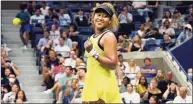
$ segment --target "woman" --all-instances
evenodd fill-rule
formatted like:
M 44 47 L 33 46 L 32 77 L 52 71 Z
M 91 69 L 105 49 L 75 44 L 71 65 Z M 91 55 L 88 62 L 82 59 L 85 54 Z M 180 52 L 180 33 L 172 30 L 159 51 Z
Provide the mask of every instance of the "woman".
M 149 100 L 149 104 L 159 104 L 159 100 L 157 96 L 151 96 Z
M 131 79 L 132 80 L 134 80 L 136 76 L 137 73 L 140 72 L 140 67 L 136 65 L 135 61 L 133 60 L 135 59 L 130 59 L 128 63 L 128 68 L 126 68 L 124 73 L 128 76 L 127 77 Z
M 170 10 L 166 11 L 162 19 L 162 24 L 166 21 L 164 20 L 169 20 L 169 22 L 172 22 L 172 16 L 170 11 L 168 11 Z
M 78 30 L 77 32 L 74 25 L 71 25 L 69 28 L 69 34 L 68 32 L 69 36 L 75 36 L 79 34 Z
M 181 15 L 179 11 L 177 10 L 174 11 L 173 19 L 171 23 L 171 27 L 175 29 L 180 29 L 180 25 L 182 26 L 182 24 L 180 24 L 180 19 L 181 21 Z
M 60 37 L 60 33 L 59 30 L 58 30 L 56 25 L 54 23 L 51 27 L 50 35 L 49 38 L 53 40 L 56 39 L 58 39 Z
M 20 90 L 20 86 L 17 84 L 13 84 L 12 87 L 12 91 L 10 92 L 5 94 L 3 98 L 3 103 L 14 103 L 16 96 L 17 92 Z
M 140 94 L 141 97 L 144 92 L 145 94 L 145 90 L 146 92 L 148 88 L 148 83 L 146 77 L 142 76 L 141 78 L 140 76 L 139 83 L 136 88 L 136 92 Z
M 18 93 L 16 95 L 15 103 L 18 99 L 21 99 L 23 103 L 27 103 L 27 99 L 24 91 L 22 90 L 18 91 Z
M 103 3 L 95 8 L 93 11 L 93 17 L 92 22 L 95 33 L 90 38 L 90 39 L 85 42 L 84 46 L 86 50 L 85 54 L 87 57 L 87 71 L 85 83 L 84 88 L 82 94 L 82 99 L 83 103 L 120 103 L 121 101 L 120 95 L 119 93 L 118 84 L 116 80 L 115 71 L 118 62 L 117 51 L 116 46 L 117 48 L 117 41 L 115 36 L 113 32 L 111 31 L 116 31 L 118 27 L 118 20 L 115 14 L 115 11 L 113 7 L 110 3 Z
M 173 82 L 171 84 L 167 86 L 167 89 L 163 95 L 163 99 L 166 99 L 175 100 L 173 99 L 177 96 L 179 96 L 179 92 L 178 88 L 177 83 Z
M 118 86 L 121 86 L 122 84 L 123 79 L 124 75 L 123 71 L 120 69 L 118 69 L 117 72 L 117 76 Z
M 136 87 L 139 83 L 139 80 L 141 76 L 143 76 L 141 72 L 139 70 L 136 74 L 136 76 L 131 82 L 131 83 L 134 87 L 135 89 Z
M 122 93 L 129 91 L 127 89 L 127 84 L 130 83 L 130 79 L 129 78 L 125 76 L 123 79 L 123 80 L 120 86 L 119 87 L 119 92 Z
M 148 89 L 148 99 L 152 96 L 157 96 L 160 100 L 162 98 L 160 89 L 157 88 L 158 84 L 158 83 L 156 79 L 152 79 L 150 82 L 150 85 Z
M 164 80 L 164 74 L 163 70 L 158 70 L 155 78 L 158 82 L 162 80 Z
M 143 38 L 147 35 L 146 34 L 145 24 L 141 24 L 140 28 L 137 32 L 138 35 Z
M 143 45 L 141 39 L 142 38 L 138 35 L 135 35 L 135 36 L 132 41 L 129 45 L 128 52 L 132 52 L 137 51 L 139 52 L 143 50 Z

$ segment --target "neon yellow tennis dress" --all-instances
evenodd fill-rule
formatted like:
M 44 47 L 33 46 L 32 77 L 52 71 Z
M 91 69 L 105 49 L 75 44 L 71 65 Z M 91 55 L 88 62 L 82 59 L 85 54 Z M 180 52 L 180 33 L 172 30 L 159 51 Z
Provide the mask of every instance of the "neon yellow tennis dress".
M 93 57 L 87 52 L 85 50 L 85 54 L 87 58 L 87 70 L 86 77 L 82 94 L 82 101 L 87 102 L 92 101 L 96 101 L 100 99 L 101 99 L 107 103 L 121 103 L 121 100 L 118 87 L 118 83 L 117 83 L 115 74 L 114 70 L 109 69 L 105 68 Z M 96 37 L 93 37 L 93 34 L 90 39 L 93 45 L 93 48 L 98 52 L 100 56 L 104 56 L 104 51 L 98 46 L 98 42 L 103 35 L 109 31 L 110 30 L 107 30 L 100 35 Z

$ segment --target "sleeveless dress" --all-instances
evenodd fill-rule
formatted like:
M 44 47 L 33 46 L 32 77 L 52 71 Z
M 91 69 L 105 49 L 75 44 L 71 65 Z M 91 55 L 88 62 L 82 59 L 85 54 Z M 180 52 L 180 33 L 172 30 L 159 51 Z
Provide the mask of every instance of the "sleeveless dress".
M 104 101 L 106 103 L 121 103 L 121 98 L 119 92 L 118 85 L 115 74 L 115 71 L 111 69 L 106 68 L 103 66 L 93 57 L 86 51 L 85 50 L 85 55 L 87 58 L 87 70 L 86 77 L 82 94 L 82 101 L 87 102 L 92 101 L 96 101 L 100 99 Z M 100 56 L 104 56 L 104 52 L 99 45 L 99 42 L 102 37 L 105 33 L 109 32 L 111 31 L 107 30 L 100 35 L 96 37 L 91 36 L 90 39 L 93 45 L 93 49 L 94 49 L 98 52 Z

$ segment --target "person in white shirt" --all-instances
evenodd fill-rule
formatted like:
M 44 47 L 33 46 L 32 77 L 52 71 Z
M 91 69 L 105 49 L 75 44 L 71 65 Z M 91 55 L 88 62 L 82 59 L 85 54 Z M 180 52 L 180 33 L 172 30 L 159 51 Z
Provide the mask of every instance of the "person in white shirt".
M 165 20 L 164 22 L 164 26 L 161 26 L 159 29 L 159 33 L 162 34 L 166 33 L 170 35 L 170 36 L 174 36 L 175 35 L 175 31 L 174 30 L 170 25 L 171 25 L 169 20 Z
M 140 28 L 137 32 L 138 35 L 142 37 L 142 38 L 146 36 L 146 33 L 145 24 L 141 24 Z
M 42 1 L 42 8 L 40 8 L 42 15 L 46 16 L 47 14 L 48 16 L 48 10 L 50 7 L 46 5 L 48 4 L 44 1 L 43 3 Z
M 140 103 L 140 95 L 134 91 L 133 86 L 133 85 L 129 83 L 128 85 L 127 83 L 127 88 L 128 92 L 121 93 L 121 97 L 125 103 Z
M 3 98 L 3 103 L 10 103 L 8 104 L 14 103 L 16 96 L 17 93 L 20 89 L 19 85 L 15 84 L 13 84 L 12 87 L 12 91 L 5 94 Z
M 131 80 L 135 79 L 137 72 L 141 71 L 140 70 L 140 67 L 136 65 L 135 61 L 133 60 L 135 59 L 130 59 L 128 63 L 128 67 L 124 72 L 128 78 L 132 79 Z
M 50 36 L 48 37 L 52 40 L 57 39 L 60 37 L 60 33 L 58 29 L 57 28 L 56 24 L 53 24 L 51 27 Z
M 173 103 L 175 104 L 177 103 L 186 104 L 184 103 L 192 104 L 192 96 L 188 96 L 187 93 L 187 89 L 184 87 L 180 87 L 179 92 L 180 92 L 180 96 L 176 96 L 174 99 Z
M 40 9 L 36 9 L 35 15 L 31 16 L 30 20 L 30 24 L 34 24 L 37 23 L 42 25 L 46 22 L 44 22 L 45 18 L 45 16 L 41 15 L 41 13 Z
M 64 44 L 67 45 L 71 50 L 72 46 L 72 40 L 70 38 L 69 39 L 67 35 L 68 35 L 66 31 L 60 31 L 61 37 L 64 38 Z M 58 39 L 54 39 L 53 45 L 54 49 L 59 43 L 59 40 L 60 36 Z
M 72 68 L 76 68 L 76 59 L 77 57 L 75 51 L 71 50 L 70 53 L 69 57 L 70 55 L 70 57 L 66 59 L 65 60 L 65 65 L 67 66 L 71 66 Z
M 55 52 L 57 52 L 57 54 L 60 54 L 64 57 L 69 57 L 70 48 L 66 45 L 64 43 L 64 39 L 65 38 L 61 37 L 59 39 L 59 45 L 57 45 L 54 49 Z
M 63 27 L 68 27 L 71 23 L 71 19 L 69 15 L 69 14 L 66 13 L 65 15 L 65 11 L 64 8 L 60 8 L 59 16 L 60 26 Z
M 128 63 L 123 61 L 123 57 L 122 54 L 119 54 L 118 57 L 118 61 L 119 69 L 120 67 L 122 71 L 123 70 L 124 71 L 127 67 L 128 69 Z
M 60 65 L 60 73 L 57 73 L 55 76 L 55 80 L 54 78 L 55 82 L 59 82 L 57 81 L 61 78 L 59 77 L 66 76 L 65 67 L 64 65 Z
M 119 13 L 118 19 L 120 23 L 120 24 L 124 24 L 131 23 L 133 19 L 133 18 L 132 14 L 128 12 L 128 7 L 126 6 L 124 8 L 123 6 L 123 11 L 122 11 L 120 15 Z

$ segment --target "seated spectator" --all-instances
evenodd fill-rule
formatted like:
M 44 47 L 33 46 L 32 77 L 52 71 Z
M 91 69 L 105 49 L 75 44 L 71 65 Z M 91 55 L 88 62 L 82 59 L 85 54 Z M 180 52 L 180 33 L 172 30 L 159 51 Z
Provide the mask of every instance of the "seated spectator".
M 159 83 L 159 81 L 164 80 L 164 74 L 163 70 L 157 70 L 156 77 L 155 78 Z
M 121 93 L 121 97 L 124 101 L 126 103 L 140 103 L 140 95 L 134 91 L 133 85 L 131 84 L 127 84 L 127 92 Z
M 19 81 L 14 74 L 9 74 L 8 78 L 4 78 L 2 81 L 3 88 L 6 88 L 9 93 L 11 90 L 12 85 L 14 84 L 18 84 L 19 85 L 20 84 Z
M 159 104 L 159 100 L 157 96 L 151 96 L 149 100 L 149 104 Z
M 174 30 L 171 26 L 171 22 L 169 20 L 165 20 L 164 23 L 164 25 L 159 28 L 159 33 L 161 34 L 165 34 L 166 33 L 172 36 L 176 35 L 175 34 L 175 31 Z
M 168 50 L 165 48 L 169 48 L 169 49 L 173 47 L 175 44 L 172 42 L 170 37 L 169 34 L 166 33 L 163 37 L 163 42 L 160 47 L 160 50 L 164 50 L 162 51 Z
M 183 42 L 191 37 L 192 37 L 192 26 L 190 24 L 186 24 L 184 27 L 184 29 L 180 34 L 177 39 L 177 44 L 179 44 Z
M 135 35 L 133 39 L 132 38 L 132 42 L 130 42 L 128 50 L 128 52 L 132 52 L 137 51 L 139 52 L 142 51 L 144 46 L 141 41 L 141 37 L 139 35 Z
M 20 90 L 20 86 L 17 84 L 13 84 L 11 87 L 11 92 L 6 93 L 3 98 L 3 103 L 14 103 L 16 96 L 17 92 Z
M 79 65 L 81 66 L 77 67 L 77 71 L 79 71 L 77 73 L 78 85 L 79 88 L 84 87 L 84 83 L 86 76 L 85 77 L 86 71 L 86 65 L 81 65 L 83 66 Z
M 78 56 L 79 57 L 81 53 L 80 54 L 81 51 L 78 45 L 78 42 L 73 42 L 72 45 L 72 49 L 71 50 L 75 51 L 76 56 Z
M 42 1 L 42 8 L 40 8 L 42 15 L 44 16 L 48 15 L 48 9 L 51 7 L 47 6 L 47 4 L 45 0 L 43 3 Z
M 180 95 L 175 97 L 173 102 L 171 103 L 177 103 L 188 104 L 192 103 L 192 96 L 188 96 L 187 93 L 187 89 L 184 87 L 180 87 L 179 90 L 180 93 L 178 94 Z
M 71 50 L 69 54 L 69 59 L 68 57 L 65 61 L 65 65 L 67 66 L 71 66 L 72 68 L 76 68 L 77 64 L 76 66 L 77 62 L 77 60 L 78 58 L 75 53 L 75 51 Z
M 51 27 L 50 36 L 48 37 L 52 40 L 57 39 L 60 37 L 60 32 L 55 24 L 54 23 Z
M 18 99 L 22 99 L 20 100 L 24 103 L 29 103 L 27 100 L 25 93 L 23 90 L 21 90 L 17 92 L 16 97 L 14 102 L 18 101 L 16 100 Z
M 144 65 L 146 66 L 141 67 L 141 71 L 143 74 L 147 79 L 151 79 L 155 77 L 156 75 L 156 71 L 157 69 L 155 65 L 154 67 L 151 63 L 151 59 L 147 57 L 144 59 Z
M 136 92 L 140 94 L 141 97 L 142 95 L 142 94 L 146 92 L 148 88 L 148 84 L 147 79 L 143 76 L 141 76 L 139 80 L 139 83 L 136 88 Z
M 57 83 L 59 79 L 63 76 L 66 76 L 65 67 L 64 65 L 60 64 L 59 68 L 60 66 L 60 72 L 56 74 L 55 75 L 54 79 L 55 83 Z M 54 74 L 54 73 L 53 72 L 53 74 Z
M 9 75 L 11 72 L 9 68 L 2 69 L 4 70 L 4 77 L 1 76 L 1 86 L 5 85 L 6 81 L 7 83 L 9 79 L 8 80 L 9 76 Z
M 135 64 L 137 63 L 135 63 L 134 59 L 130 59 L 128 63 L 128 67 L 127 70 L 126 68 L 124 72 L 128 78 L 132 79 L 131 80 L 135 79 L 137 73 L 140 71 L 140 67 Z
M 124 74 L 122 70 L 118 69 L 116 75 L 117 73 L 117 78 L 118 86 L 120 87 L 122 85 Z
M 82 103 L 81 96 L 83 88 L 81 88 L 83 87 L 79 88 L 79 90 L 74 92 L 74 95 L 70 103 Z M 79 97 L 79 95 L 80 95 L 80 96 Z
M 66 31 L 60 31 L 61 36 L 57 39 L 54 40 L 53 44 L 53 48 L 54 48 L 59 45 L 59 41 L 60 37 L 62 37 L 64 40 L 64 45 L 68 46 L 71 50 L 72 46 L 72 41 L 69 37 L 68 39 L 68 35 Z
M 181 21 L 181 15 L 179 11 L 177 10 L 175 10 L 174 13 L 173 18 L 171 23 L 171 27 L 175 29 L 181 29 L 179 28 L 183 25 L 181 23 L 180 25 Z
M 168 9 L 167 12 L 166 10 L 162 19 L 162 26 L 167 19 L 171 24 L 172 20 L 172 15 L 170 11 Z
M 191 25 L 193 28 L 193 6 L 192 4 L 189 8 L 189 13 L 185 18 L 184 17 L 185 21 L 187 21 L 187 23 Z
M 173 99 L 177 96 L 179 96 L 179 89 L 177 85 L 177 83 L 173 82 L 169 85 L 167 85 L 167 89 L 164 93 L 163 95 L 163 99 L 175 100 Z
M 130 82 L 130 80 L 126 75 L 123 79 L 121 86 L 119 86 L 119 92 L 122 93 L 127 92 L 127 84 L 131 83 Z
M 51 70 L 55 67 L 53 66 L 58 66 L 59 64 L 59 60 L 56 56 L 56 54 L 54 50 L 49 50 L 49 52 L 48 59 L 42 62 L 42 73 L 43 71 L 42 76 L 42 86 L 46 85 L 45 84 L 45 82 L 50 74 Z
M 65 13 L 65 9 L 64 8 L 60 8 L 59 16 L 60 26 L 61 27 L 63 27 L 63 31 L 67 31 L 66 30 L 69 26 L 71 23 L 71 19 L 69 15 L 70 14 Z
M 118 56 L 118 62 L 119 68 L 123 71 L 125 71 L 126 68 L 127 70 L 128 64 L 127 62 L 124 62 L 123 57 L 123 56 L 124 55 L 120 54 Z
M 143 38 L 147 35 L 146 34 L 145 24 L 141 24 L 140 28 L 137 32 L 138 35 L 142 38 Z
M 120 24 L 127 24 L 132 22 L 133 21 L 133 17 L 131 13 L 130 14 L 127 6 L 124 6 L 123 8 L 123 12 L 122 10 L 121 14 L 119 14 L 118 19 Z
M 46 27 L 47 25 L 50 30 L 51 28 L 52 23 L 53 24 L 57 24 L 55 23 L 57 22 L 59 18 L 57 14 L 54 13 L 54 9 L 53 8 L 49 8 L 48 11 L 48 15 L 45 16 L 45 19 Z M 59 25 L 58 23 L 57 26 Z
M 158 28 L 154 28 L 148 31 L 147 29 L 148 32 L 147 32 L 145 37 L 146 39 L 149 38 L 161 39 L 162 37 L 162 36 L 159 32 Z
M 162 99 L 162 93 L 158 87 L 157 88 L 158 84 L 158 83 L 156 79 L 152 79 L 150 82 L 150 86 L 148 88 L 148 98 L 149 100 L 151 96 L 156 96 L 159 98 L 157 99 Z
M 28 11 L 30 15 L 34 15 L 37 8 L 37 4 L 36 1 L 31 1 L 31 5 L 29 5 L 28 10 Z
M 141 72 L 139 70 L 136 74 L 136 76 L 132 81 L 131 79 L 131 83 L 134 87 L 136 90 L 136 87 L 139 83 L 140 77 L 143 76 Z
M 129 44 L 129 40 L 128 42 L 125 38 L 122 34 L 118 36 L 118 42 L 117 47 L 117 51 L 123 52 L 127 52 L 128 50 Z
M 69 38 L 71 36 L 75 36 L 79 34 L 80 33 L 76 30 L 74 25 L 70 25 L 68 35 L 69 33 Z
M 88 19 L 84 14 L 83 10 L 80 9 L 78 12 L 79 13 L 75 16 L 75 20 L 78 26 L 83 26 L 81 27 L 88 26 Z
M 153 20 L 157 17 L 157 13 L 156 13 L 158 9 L 159 4 L 158 0 L 154 0 L 156 1 L 147 1 L 147 4 L 146 9 L 149 9 L 148 16 L 149 16 L 151 20 Z M 152 15 L 149 15 L 149 11 L 151 14 Z
M 18 104 L 22 104 L 23 103 L 21 99 L 17 99 L 15 103 Z
M 172 75 L 173 77 L 172 72 L 168 72 L 165 77 L 165 80 L 162 80 L 158 82 L 158 88 L 161 90 L 162 94 L 167 90 L 167 85 L 169 85 L 173 82 L 172 79 Z
M 36 10 L 34 14 L 34 15 L 31 16 L 30 20 L 30 24 L 34 26 L 39 25 L 43 27 L 45 20 L 45 16 L 41 15 L 41 13 L 40 9 L 36 9 Z
M 51 41 L 49 37 L 49 35 L 50 35 L 48 30 L 45 30 L 44 33 L 44 37 L 39 40 L 37 47 L 37 49 L 41 50 L 43 52 L 46 46 L 47 44 L 48 46 L 48 42 Z
M 189 68 L 188 71 L 188 75 L 191 80 L 193 80 L 193 74 L 192 76 L 193 70 L 192 68 Z

